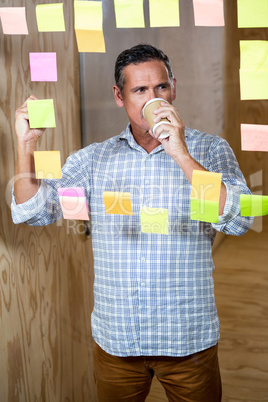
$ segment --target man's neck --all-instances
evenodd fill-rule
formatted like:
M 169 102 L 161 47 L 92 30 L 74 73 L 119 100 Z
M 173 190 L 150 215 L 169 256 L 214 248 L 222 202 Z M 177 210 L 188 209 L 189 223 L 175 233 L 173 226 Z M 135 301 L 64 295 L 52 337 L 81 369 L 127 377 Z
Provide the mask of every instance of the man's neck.
M 148 132 L 140 133 L 133 133 L 132 129 L 131 128 L 132 134 L 136 142 L 144 149 L 145 149 L 148 154 L 161 144 L 160 143 L 160 142 L 151 136 Z

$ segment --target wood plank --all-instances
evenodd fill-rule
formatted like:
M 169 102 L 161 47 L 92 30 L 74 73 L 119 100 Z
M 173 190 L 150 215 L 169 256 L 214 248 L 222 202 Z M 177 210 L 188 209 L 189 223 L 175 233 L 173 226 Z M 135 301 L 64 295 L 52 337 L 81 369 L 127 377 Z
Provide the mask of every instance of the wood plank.
M 86 239 L 78 225 L 72 226 L 71 222 L 62 221 L 47 227 L 36 228 L 13 224 L 10 213 L 10 181 L 13 177 L 16 152 L 16 141 L 14 129 L 14 112 L 32 92 L 41 99 L 50 98 L 54 99 L 57 127 L 46 132 L 39 145 L 39 150 L 60 150 L 63 164 L 68 155 L 81 147 L 79 80 L 78 54 L 73 26 L 73 2 L 64 0 L 64 9 L 66 32 L 38 33 L 35 14 L 36 1 L 12 0 L 1 2 L 1 7 L 10 6 L 25 6 L 29 28 L 29 35 L 0 35 L 1 62 L 0 67 L 1 86 L 0 95 L 0 136 L 1 140 L 0 159 L 1 184 L 0 201 L 0 330 L 1 343 L 0 378 L 0 401 L 25 401 L 29 402 L 37 400 L 56 401 L 71 400 L 84 401 L 96 401 L 91 350 L 90 315 L 93 303 L 92 291 L 93 275 L 93 267 L 90 239 Z M 30 82 L 29 52 L 52 51 L 57 53 L 58 81 L 50 83 L 38 82 Z

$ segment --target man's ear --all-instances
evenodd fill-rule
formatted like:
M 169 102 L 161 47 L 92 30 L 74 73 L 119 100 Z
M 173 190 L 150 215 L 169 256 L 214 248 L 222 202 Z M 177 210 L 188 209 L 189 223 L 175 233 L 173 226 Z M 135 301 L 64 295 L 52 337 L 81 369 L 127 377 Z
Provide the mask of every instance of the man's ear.
M 176 98 L 176 82 L 177 82 L 176 78 L 173 78 L 173 82 L 172 97 L 173 102 Z
M 114 96 L 117 106 L 121 107 L 125 106 L 124 105 L 123 97 L 119 88 L 115 85 L 113 87 L 113 92 Z

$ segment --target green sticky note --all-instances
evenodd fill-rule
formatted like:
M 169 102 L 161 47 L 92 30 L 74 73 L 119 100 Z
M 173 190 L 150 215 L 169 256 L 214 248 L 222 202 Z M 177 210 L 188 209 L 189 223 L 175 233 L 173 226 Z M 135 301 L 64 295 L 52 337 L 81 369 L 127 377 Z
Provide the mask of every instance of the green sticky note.
M 44 100 L 28 100 L 27 103 L 29 119 L 29 124 L 31 129 L 34 128 L 49 128 L 56 127 L 54 107 L 53 99 L 46 99 Z
M 150 24 L 151 27 L 173 27 L 180 26 L 179 5 L 179 0 L 149 0 L 149 4 Z
M 216 223 L 218 222 L 219 214 L 219 202 L 209 200 L 205 200 L 201 199 L 191 198 L 191 216 L 190 214 L 191 220 L 203 221 L 205 222 Z
M 141 232 L 144 233 L 151 233 L 168 235 L 168 209 L 143 207 L 141 210 L 140 214 L 141 224 Z
M 63 9 L 63 3 L 56 3 L 54 4 L 40 4 L 36 6 L 36 15 L 38 30 L 40 32 L 54 32 L 65 31 L 65 25 Z
M 34 158 L 36 177 L 38 179 L 58 179 L 62 178 L 61 165 L 60 151 L 35 151 L 34 154 Z
M 237 0 L 238 27 L 241 28 L 247 27 L 249 28 L 268 27 L 268 0 Z
M 116 23 L 116 28 L 145 28 L 144 14 L 143 5 L 143 0 L 114 0 L 114 4 Z
M 268 196 L 256 195 L 241 194 L 240 196 L 240 200 L 241 216 L 261 216 L 268 215 Z

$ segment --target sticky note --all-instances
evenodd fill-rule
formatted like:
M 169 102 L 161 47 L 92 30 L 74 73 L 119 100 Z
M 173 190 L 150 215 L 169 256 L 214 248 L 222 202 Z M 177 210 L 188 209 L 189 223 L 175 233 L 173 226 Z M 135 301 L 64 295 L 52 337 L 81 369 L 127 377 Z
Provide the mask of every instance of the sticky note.
M 29 118 L 29 122 L 30 128 L 47 128 L 56 127 L 54 107 L 53 99 L 47 99 L 43 100 L 28 100 L 27 103 Z
M 144 14 L 143 5 L 143 0 L 114 0 L 114 4 L 116 24 L 116 28 L 145 28 Z
M 106 51 L 105 46 L 105 42 L 103 32 L 103 17 L 102 2 L 90 1 L 74 1 L 75 32 L 79 52 L 98 52 L 103 53 Z
M 237 4 L 238 26 L 240 28 L 247 28 L 245 27 L 251 28 L 268 27 L 268 0 L 237 0 Z
M 268 196 L 256 195 L 241 194 L 240 196 L 240 200 L 241 216 L 261 216 L 268 215 Z
M 191 212 L 191 219 L 214 223 L 218 223 L 219 209 L 219 204 L 222 173 L 217 173 L 198 170 L 194 170 L 192 175 L 191 196 L 190 202 Z
M 124 192 L 120 192 L 104 191 L 103 193 L 103 197 L 105 208 L 107 214 L 118 214 L 129 215 L 133 215 L 133 213 L 131 203 L 130 193 Z
M 60 32 L 65 31 L 65 25 L 63 9 L 63 3 L 54 3 L 52 4 L 40 4 L 36 6 L 36 15 L 38 31 L 41 32 Z
M 168 209 L 161 208 L 157 208 L 143 207 L 140 212 L 141 226 L 141 232 L 144 233 L 151 233 L 168 235 Z
M 28 35 L 28 30 L 26 18 L 25 7 L 2 7 L 4 8 L 0 8 L 0 14 L 3 32 L 4 34 L 13 35 L 19 34 L 22 35 Z
M 210 172 L 198 170 L 194 170 L 192 177 L 191 194 L 191 198 L 201 199 L 206 200 L 219 202 L 220 194 L 221 182 L 222 174 L 220 173 Z
M 191 198 L 190 203 L 190 216 L 191 220 L 195 220 L 213 223 L 217 223 L 219 218 L 219 202 L 208 200 Z
M 194 14 L 194 20 L 196 26 L 224 26 L 225 23 L 224 18 L 224 5 L 223 0 L 193 0 Z
M 268 100 L 268 70 L 251 71 L 239 70 L 240 82 L 240 96 L 241 100 Z
M 61 206 L 63 214 L 64 219 L 89 220 L 88 211 L 88 206 L 86 200 L 85 194 L 84 187 L 72 187 L 68 188 L 58 188 L 59 199 Z
M 245 124 L 241 124 L 241 149 L 245 151 L 263 151 L 268 152 L 268 125 Z
M 34 160 L 36 176 L 37 179 L 58 179 L 62 178 L 61 165 L 60 151 L 35 151 L 34 154 Z
M 240 69 L 243 70 L 251 71 L 264 70 L 268 70 L 268 41 L 260 40 L 240 40 Z
M 56 52 L 36 52 L 34 53 L 29 53 L 30 68 L 31 76 L 31 81 L 57 81 L 57 67 Z
M 180 26 L 179 5 L 179 0 L 149 0 L 149 5 L 150 27 L 173 27 Z
M 74 197 L 85 197 L 85 192 L 84 187 L 68 187 L 64 188 L 58 188 L 58 192 L 59 196 Z
M 268 99 L 268 41 L 264 41 L 258 40 L 255 41 L 251 40 L 242 40 L 240 43 L 240 90 L 241 100 L 258 99 Z

